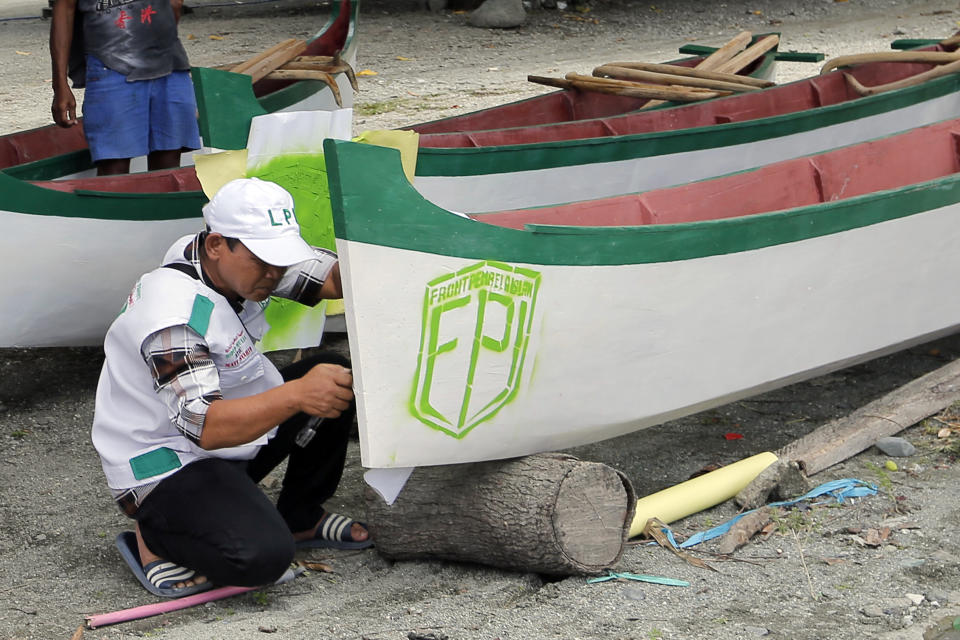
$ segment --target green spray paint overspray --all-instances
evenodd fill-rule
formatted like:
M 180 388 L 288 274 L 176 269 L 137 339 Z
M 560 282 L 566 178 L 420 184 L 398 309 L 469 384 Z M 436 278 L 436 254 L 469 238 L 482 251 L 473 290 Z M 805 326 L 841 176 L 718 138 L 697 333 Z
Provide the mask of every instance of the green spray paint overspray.
M 304 239 L 312 245 L 335 250 L 335 241 L 326 168 L 323 153 L 293 153 L 273 157 L 268 161 L 248 171 L 248 177 L 255 177 L 275 182 L 289 191 L 294 199 L 296 216 Z M 303 344 L 310 336 L 319 336 L 324 322 L 324 304 L 311 308 L 292 301 L 274 298 L 266 311 L 266 318 L 272 327 L 260 344 L 262 350 L 267 351 L 317 345 Z

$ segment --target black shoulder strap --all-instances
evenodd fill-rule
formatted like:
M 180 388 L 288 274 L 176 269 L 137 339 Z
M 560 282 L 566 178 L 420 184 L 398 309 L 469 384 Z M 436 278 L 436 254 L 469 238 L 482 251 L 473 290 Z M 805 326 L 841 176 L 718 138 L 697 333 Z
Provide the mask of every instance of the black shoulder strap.
M 185 263 L 170 263 L 163 265 L 163 267 L 173 269 L 181 272 L 199 281 L 200 277 L 193 265 Z

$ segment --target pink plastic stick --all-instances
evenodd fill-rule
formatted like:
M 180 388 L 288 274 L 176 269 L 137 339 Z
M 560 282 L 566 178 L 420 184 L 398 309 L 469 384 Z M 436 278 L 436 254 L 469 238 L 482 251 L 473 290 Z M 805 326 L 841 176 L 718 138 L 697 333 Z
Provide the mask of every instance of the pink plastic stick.
M 91 629 L 167 613 L 222 599 L 257 589 L 262 587 L 236 587 L 229 586 L 214 589 L 182 598 L 131 608 L 110 613 L 87 616 L 87 627 Z

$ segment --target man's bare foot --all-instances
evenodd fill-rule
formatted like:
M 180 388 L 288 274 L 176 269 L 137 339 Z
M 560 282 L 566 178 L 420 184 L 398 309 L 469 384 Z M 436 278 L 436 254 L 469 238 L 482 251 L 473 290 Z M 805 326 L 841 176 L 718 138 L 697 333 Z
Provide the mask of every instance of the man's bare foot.
M 151 563 L 164 560 L 149 550 L 144 541 L 140 532 L 139 523 L 137 523 L 135 530 L 136 537 L 141 566 L 145 568 Z M 206 583 L 208 579 L 204 576 L 195 576 L 190 579 L 182 582 L 177 582 L 173 587 L 178 589 Z

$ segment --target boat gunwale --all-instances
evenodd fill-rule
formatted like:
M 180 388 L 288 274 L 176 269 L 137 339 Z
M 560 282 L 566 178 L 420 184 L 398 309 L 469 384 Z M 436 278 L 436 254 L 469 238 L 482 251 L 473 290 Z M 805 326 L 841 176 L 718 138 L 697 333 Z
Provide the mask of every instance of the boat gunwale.
M 528 224 L 522 229 L 507 228 L 454 214 L 426 200 L 401 175 L 398 155 L 391 163 L 391 149 L 371 149 L 379 158 L 353 159 L 364 145 L 342 141 L 327 140 L 325 146 L 336 237 L 340 240 L 379 245 L 396 249 L 468 259 L 498 260 L 502 262 L 578 266 L 611 266 L 680 261 L 755 250 L 863 228 L 893 220 L 904 218 L 960 203 L 960 173 L 847 198 L 779 210 L 717 219 L 665 224 L 622 226 L 586 226 Z M 375 195 L 344 194 L 340 176 L 351 174 L 342 165 L 342 155 L 347 155 L 347 163 L 363 164 L 366 174 L 381 175 L 381 187 Z M 347 221 L 344 211 L 344 200 L 363 212 Z M 811 159 L 824 153 L 800 156 Z M 758 171 L 752 168 L 736 174 Z M 385 161 L 396 166 L 386 168 Z
M 914 86 L 824 106 L 750 120 L 663 131 L 566 140 L 480 147 L 426 147 L 418 150 L 417 178 L 429 178 L 451 176 L 484 175 L 626 160 L 769 140 L 882 114 L 934 99 L 938 99 L 960 91 L 960 78 L 953 74 Z M 536 155 L 537 164 L 525 159 L 528 155 Z M 780 86 L 808 82 L 810 77 Z M 715 98 L 716 102 L 736 97 Z

